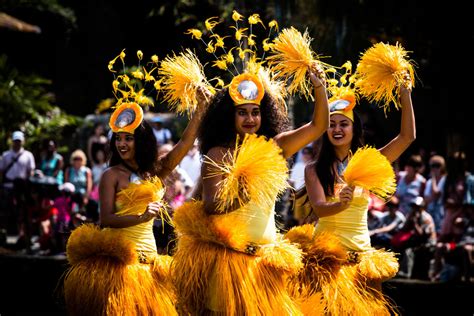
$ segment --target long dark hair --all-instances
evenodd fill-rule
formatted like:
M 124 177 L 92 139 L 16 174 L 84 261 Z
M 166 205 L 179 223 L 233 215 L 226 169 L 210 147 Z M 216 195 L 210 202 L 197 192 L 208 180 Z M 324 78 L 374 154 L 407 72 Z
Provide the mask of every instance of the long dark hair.
M 235 119 L 235 113 L 236 107 L 226 88 L 222 90 L 213 97 L 201 124 L 199 129 L 198 136 L 200 143 L 200 149 L 201 153 L 206 154 L 212 148 L 218 146 L 222 146 L 226 147 L 232 145 L 236 138 Z M 288 129 L 289 126 L 287 117 L 276 105 L 274 99 L 266 93 L 260 104 L 261 120 L 261 127 L 256 134 L 265 136 L 271 138 Z
M 333 168 L 333 162 L 337 159 L 334 148 L 329 139 L 327 132 L 325 132 L 322 137 L 321 146 L 316 156 L 315 169 L 316 172 L 324 190 L 325 196 L 333 196 L 334 192 L 335 176 Z M 364 145 L 363 129 L 362 122 L 360 118 L 354 110 L 353 135 L 351 143 L 351 149 L 352 153 L 356 152 L 358 148 Z
M 135 159 L 138 165 L 138 172 L 142 174 L 148 174 L 153 175 L 157 173 L 157 167 L 158 169 L 157 161 L 158 153 L 156 139 L 150 125 L 144 120 L 134 131 L 135 149 Z M 109 145 L 110 150 L 109 161 L 109 166 L 112 166 L 125 163 L 120 156 L 115 145 L 116 137 L 116 133 L 113 133 Z

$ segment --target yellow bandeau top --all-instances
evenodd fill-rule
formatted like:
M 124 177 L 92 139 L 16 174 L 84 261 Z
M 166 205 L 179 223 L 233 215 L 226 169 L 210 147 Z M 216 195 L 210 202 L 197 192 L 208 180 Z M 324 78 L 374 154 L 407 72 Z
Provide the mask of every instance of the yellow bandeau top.
M 316 225 L 316 233 L 321 232 L 330 232 L 337 236 L 342 244 L 347 250 L 356 251 L 365 251 L 371 249 L 370 238 L 367 223 L 367 216 L 369 200 L 369 193 L 360 187 L 356 187 L 354 191 L 354 195 L 352 201 L 347 209 L 337 214 L 320 218 Z M 334 197 L 328 198 L 328 202 L 335 202 L 339 201 L 339 193 L 342 188 L 342 184 L 336 184 Z
M 141 215 L 145 210 L 147 204 L 157 199 L 157 195 L 162 197 L 162 193 L 160 194 L 152 193 L 150 188 L 157 188 L 164 191 L 164 187 L 161 182 L 155 183 L 153 187 L 148 184 L 148 185 L 146 190 L 139 190 L 145 186 L 141 185 L 136 185 L 140 183 L 141 179 L 136 177 L 134 178 L 132 173 L 130 185 L 125 189 L 127 190 L 126 194 L 135 196 L 133 198 L 129 198 L 127 204 L 133 204 L 127 206 L 116 201 L 116 216 Z M 154 219 L 150 220 L 150 221 L 136 225 L 123 228 L 106 228 L 112 230 L 118 230 L 127 238 L 135 243 L 137 251 L 152 255 L 156 255 L 157 249 L 153 232 L 153 225 Z M 123 190 L 117 194 L 117 197 L 124 194 L 126 190 Z M 134 192 L 131 192 L 131 187 Z
M 248 242 L 260 245 L 271 243 L 275 241 L 277 234 L 274 209 L 274 200 L 268 201 L 263 205 L 250 201 L 237 210 L 228 213 L 217 215 L 221 218 L 216 221 L 216 225 L 225 225 L 225 223 L 235 223 L 240 227 L 244 228 L 245 232 L 241 232 L 246 236 Z

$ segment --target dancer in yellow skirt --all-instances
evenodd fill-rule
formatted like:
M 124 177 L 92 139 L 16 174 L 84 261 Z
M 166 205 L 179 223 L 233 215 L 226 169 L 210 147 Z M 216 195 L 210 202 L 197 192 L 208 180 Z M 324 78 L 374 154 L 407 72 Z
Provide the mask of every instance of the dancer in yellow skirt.
M 72 232 L 67 245 L 67 256 L 70 266 L 64 280 L 65 299 L 68 313 L 74 315 L 176 315 L 175 303 L 176 298 L 170 276 L 170 256 L 158 255 L 152 228 L 154 219 L 159 216 L 165 217 L 163 197 L 164 193 L 163 181 L 181 160 L 193 145 L 202 116 L 200 110 L 195 112 L 180 140 L 168 154 L 158 158 L 156 142 L 151 126 L 143 119 L 143 109 L 134 101 L 144 101 L 131 89 L 128 94 L 138 96 L 131 100 L 119 100 L 118 105 L 110 117 L 109 125 L 113 133 L 110 142 L 111 155 L 108 168 L 103 174 L 100 181 L 100 227 L 90 224 L 80 226 Z M 206 104 L 201 93 L 199 101 Z
M 257 62 L 254 53 L 249 52 L 250 57 L 242 62 L 248 66 L 232 77 L 231 83 L 214 95 L 203 120 L 198 137 L 201 151 L 205 156 L 202 172 L 202 200 L 187 203 L 175 211 L 174 221 L 178 239 L 176 251 L 173 256 L 172 271 L 178 298 L 177 310 L 184 315 L 301 315 L 300 308 L 289 295 L 286 288 L 286 279 L 301 269 L 301 250 L 283 238 L 276 227 L 274 205 L 279 193 L 287 186 L 288 171 L 286 159 L 317 138 L 326 130 L 329 118 L 323 68 L 308 57 L 309 64 L 305 64 L 295 55 L 295 60 L 300 62 L 301 76 L 293 82 L 310 81 L 313 87 L 314 111 L 312 121 L 294 130 L 286 130 L 287 118 L 280 94 L 274 92 L 283 85 L 271 80 L 268 68 Z M 250 24 L 262 23 L 257 14 L 248 18 Z M 241 32 L 246 31 L 236 26 L 236 38 L 240 41 Z M 229 65 L 228 71 L 235 72 L 239 63 Z M 233 18 L 236 22 L 244 18 L 234 11 Z M 293 29 L 289 32 L 302 39 L 302 35 Z M 200 38 L 201 34 L 197 29 L 189 32 Z M 244 34 L 249 41 L 255 35 Z M 205 25 L 212 26 L 212 20 L 208 20 Z M 214 29 L 213 38 L 219 38 Z
M 330 127 L 324 135 L 319 153 L 315 161 L 305 168 L 305 183 L 312 208 L 318 218 L 316 226 L 308 224 L 291 229 L 285 236 L 292 241 L 299 243 L 305 253 L 305 269 L 289 282 L 290 292 L 303 302 L 303 310 L 306 315 L 319 315 L 320 311 L 311 310 L 314 301 L 323 303 L 327 315 L 389 315 L 396 310 L 390 300 L 381 293 L 381 282 L 394 277 L 398 270 L 398 262 L 393 252 L 371 247 L 367 221 L 369 191 L 385 199 L 395 192 L 396 185 L 394 173 L 390 163 L 396 160 L 415 139 L 415 122 L 411 98 L 413 75 L 411 66 L 405 61 L 402 49 L 391 45 L 380 44 L 365 53 L 358 66 L 358 71 L 352 77 L 350 64 L 346 64 L 347 72 L 341 78 L 344 84 L 327 88 L 332 95 L 330 99 Z M 401 108 L 401 120 L 400 133 L 385 146 L 378 151 L 374 148 L 363 147 L 362 124 L 357 114 L 353 109 L 357 102 L 355 86 L 361 94 L 367 93 L 366 87 L 378 86 L 378 93 L 383 94 L 385 85 L 389 86 L 388 93 L 397 92 L 400 98 L 397 103 Z M 375 55 L 373 67 L 367 67 L 366 58 L 370 54 Z M 369 80 L 374 84 L 367 84 L 366 70 L 370 72 Z M 398 54 L 398 60 L 391 59 Z M 375 76 L 383 72 L 385 76 Z M 384 101 L 376 97 L 374 101 Z

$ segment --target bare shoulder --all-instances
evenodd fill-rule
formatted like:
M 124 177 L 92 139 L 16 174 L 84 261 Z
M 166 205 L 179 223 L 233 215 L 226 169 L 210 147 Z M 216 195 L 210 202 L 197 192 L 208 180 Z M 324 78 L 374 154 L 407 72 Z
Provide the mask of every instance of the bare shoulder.
M 218 146 L 216 147 L 211 148 L 205 156 L 205 158 L 207 157 L 213 160 L 214 161 L 223 161 L 224 157 L 229 153 L 229 148 Z
M 113 181 L 117 181 L 122 175 L 123 177 L 125 173 L 124 172 L 119 166 L 113 166 L 106 169 L 105 169 L 103 173 L 102 172 L 101 180 L 104 180 L 106 182 Z

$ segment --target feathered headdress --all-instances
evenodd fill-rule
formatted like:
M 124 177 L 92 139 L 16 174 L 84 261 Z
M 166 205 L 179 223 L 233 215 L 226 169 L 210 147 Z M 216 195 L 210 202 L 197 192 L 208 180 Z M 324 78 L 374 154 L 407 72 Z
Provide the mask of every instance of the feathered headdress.
M 113 73 L 115 78 L 112 83 L 113 93 L 117 100 L 113 107 L 115 109 L 110 118 L 109 123 L 110 128 L 114 133 L 121 132 L 125 132 L 133 134 L 135 129 L 140 125 L 144 118 L 142 106 L 154 106 L 153 99 L 145 94 L 145 86 L 151 82 L 156 89 L 158 81 L 152 74 L 157 69 L 158 63 L 158 58 L 155 54 L 145 66 L 140 65 L 144 56 L 141 50 L 137 51 L 138 62 L 138 66 L 130 69 L 125 69 L 125 48 L 121 53 L 109 62 L 108 69 Z M 116 60 L 120 58 L 123 68 L 120 75 L 116 75 L 118 71 L 114 68 Z
M 414 62 L 408 59 L 408 52 L 398 43 L 391 45 L 383 43 L 377 43 L 362 53 L 356 69 L 356 80 L 355 84 L 360 94 L 369 100 L 381 104 L 385 112 L 389 109 L 390 103 L 394 103 L 396 110 L 401 107 L 397 98 L 401 84 L 411 89 L 414 85 L 415 74 L 414 69 Z
M 327 89 L 331 96 L 329 100 L 329 107 L 330 115 L 335 114 L 340 114 L 346 116 L 352 121 L 354 121 L 354 117 L 353 110 L 356 105 L 358 100 L 358 96 L 354 85 L 355 79 L 354 75 L 352 73 L 352 63 L 348 61 L 338 68 L 345 70 L 345 73 L 337 79 L 335 77 L 327 80 Z M 338 74 L 335 68 L 326 69 L 326 73 Z
M 206 30 L 203 32 L 197 29 L 190 29 L 185 33 L 190 35 L 194 38 L 204 43 L 207 53 L 212 54 L 215 59 L 211 66 L 226 72 L 221 76 L 216 77 L 210 80 L 216 82 L 215 89 L 228 87 L 229 93 L 235 105 L 251 103 L 259 105 L 265 93 L 269 93 L 276 101 L 279 106 L 286 110 L 286 106 L 285 99 L 286 93 L 283 82 L 276 81 L 272 72 L 264 66 L 265 60 L 265 53 L 269 51 L 272 44 L 269 42 L 272 31 L 278 31 L 278 25 L 276 21 L 271 21 L 268 25 L 269 28 L 268 37 L 261 41 L 257 40 L 257 36 L 255 28 L 258 23 L 264 28 L 266 27 L 258 14 L 253 14 L 246 19 L 234 9 L 232 16 L 234 23 L 230 28 L 234 30 L 232 35 L 223 36 L 217 33 L 216 26 L 221 23 L 218 17 L 211 17 L 205 21 Z M 231 75 L 231 79 L 229 83 L 225 83 L 223 76 L 227 74 Z M 225 42 L 230 42 L 232 37 L 235 45 L 230 48 Z M 259 49 L 263 50 L 263 55 L 259 58 L 258 53 Z

